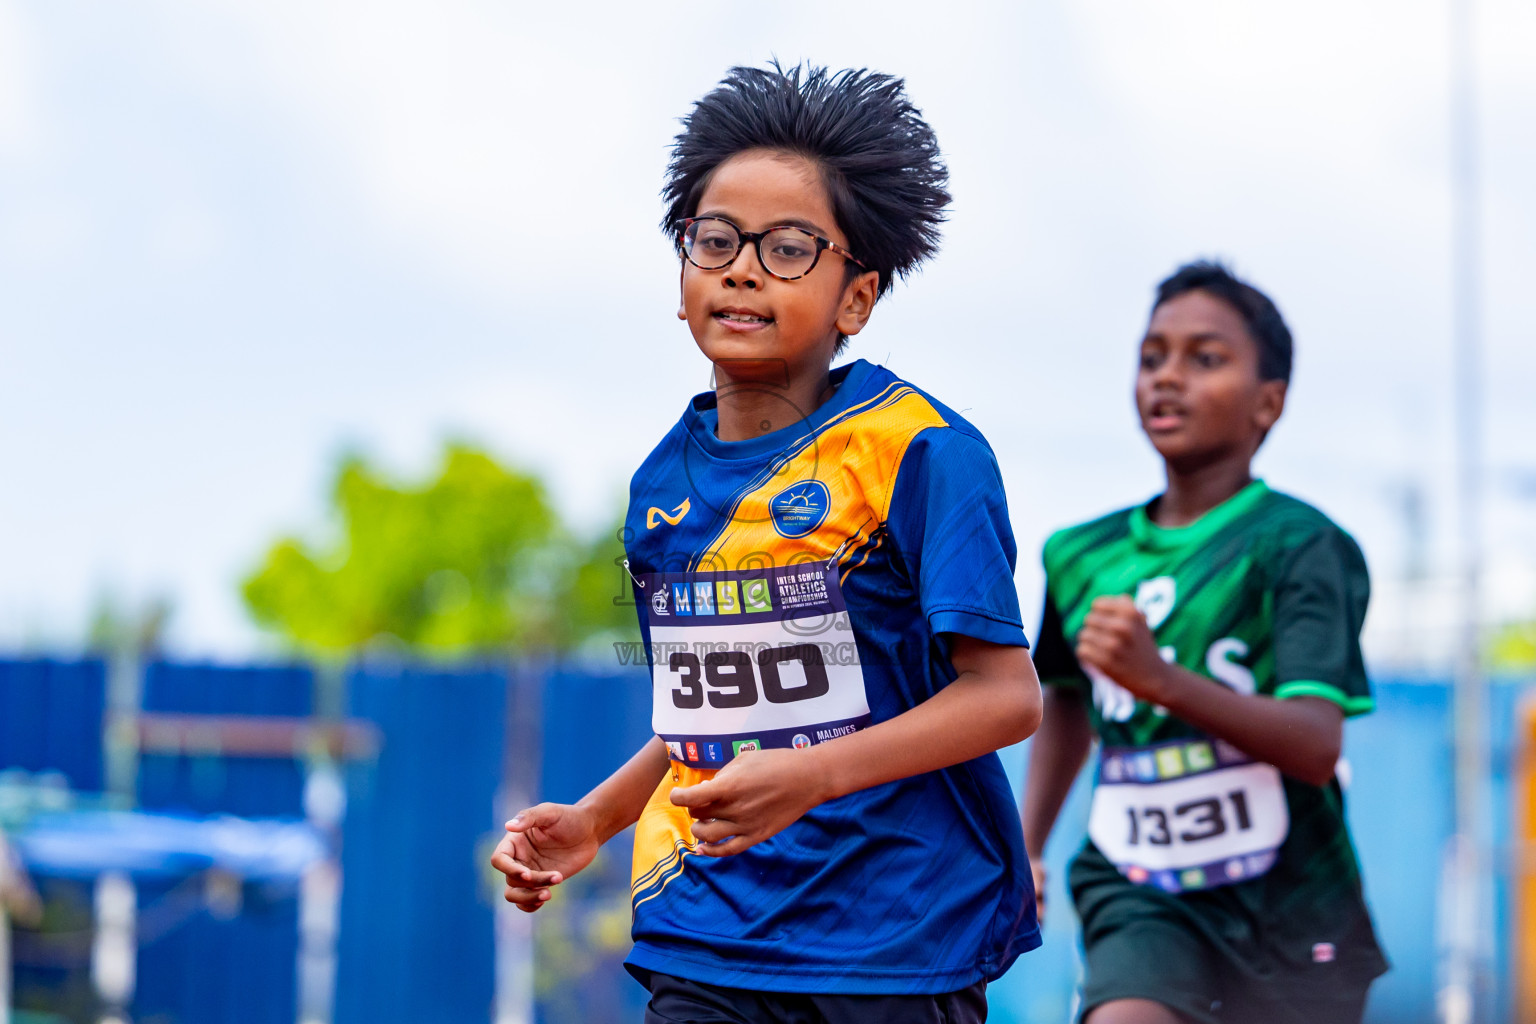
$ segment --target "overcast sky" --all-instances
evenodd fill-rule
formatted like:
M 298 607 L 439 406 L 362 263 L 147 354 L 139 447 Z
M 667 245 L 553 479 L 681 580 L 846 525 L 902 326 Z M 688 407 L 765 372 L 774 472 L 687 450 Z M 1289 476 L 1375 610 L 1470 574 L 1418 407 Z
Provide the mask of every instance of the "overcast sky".
M 330 467 L 343 446 L 361 446 L 403 474 L 424 473 L 445 436 L 466 436 L 546 475 L 572 524 L 591 529 L 617 511 L 630 473 L 710 375 L 676 310 L 676 259 L 657 227 L 661 173 L 678 117 L 733 64 L 804 60 L 899 73 L 936 129 L 951 168 L 955 202 L 940 258 L 885 300 L 849 354 L 885 363 L 972 419 L 998 451 L 1021 549 L 1019 580 L 1027 621 L 1039 607 L 1038 545 L 1052 529 L 1155 494 L 1160 466 L 1137 431 L 1128 393 L 1152 284 L 1184 259 L 1219 254 L 1277 298 L 1298 339 L 1291 407 L 1258 462 L 1269 482 L 1317 504 L 1362 540 L 1384 597 L 1375 615 L 1378 657 L 1403 621 L 1390 592 L 1406 561 L 1401 493 L 1415 487 L 1427 497 L 1432 562 L 1443 569 L 1455 552 L 1450 483 L 1450 314 L 1446 2 L 1171 2 L 622 4 L 89 2 L 0 0 L 0 646 L 77 643 L 96 595 L 173 599 L 172 646 L 182 654 L 241 658 L 262 648 L 238 601 L 237 583 L 281 531 L 321 535 Z M 1484 199 L 1489 532 L 1497 609 L 1536 609 L 1536 129 L 1536 7 L 1525 0 L 1479 0 L 1478 44 Z M 600 260 L 589 257 L 594 228 L 607 238 Z

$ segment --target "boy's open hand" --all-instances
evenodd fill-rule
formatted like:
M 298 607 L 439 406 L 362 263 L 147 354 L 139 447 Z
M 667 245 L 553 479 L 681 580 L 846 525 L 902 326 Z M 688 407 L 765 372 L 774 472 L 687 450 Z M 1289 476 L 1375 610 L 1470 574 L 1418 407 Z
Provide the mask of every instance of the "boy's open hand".
M 695 820 L 691 831 L 700 842 L 696 851 L 708 856 L 721 857 L 736 854 L 781 831 L 824 800 L 816 793 L 814 763 L 804 750 L 771 749 L 742 752 L 708 781 L 672 789 L 671 800 L 675 805 L 688 808 Z
M 1098 670 L 1139 698 L 1155 704 L 1162 704 L 1161 693 L 1166 667 L 1147 621 L 1129 596 L 1099 596 L 1092 603 L 1077 638 L 1076 655 L 1081 664 Z
M 491 858 L 492 867 L 506 876 L 507 882 L 504 898 L 526 912 L 537 911 L 551 896 L 550 888 L 583 869 L 594 859 L 600 844 L 592 815 L 581 806 L 544 803 L 521 812 L 506 824 L 507 834 L 498 845 Z

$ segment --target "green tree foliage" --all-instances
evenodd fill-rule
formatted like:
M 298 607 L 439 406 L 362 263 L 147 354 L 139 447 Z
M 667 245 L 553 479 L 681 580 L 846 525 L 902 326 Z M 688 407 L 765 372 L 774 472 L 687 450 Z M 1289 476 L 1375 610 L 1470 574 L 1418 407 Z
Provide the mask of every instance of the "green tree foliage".
M 429 656 L 567 651 L 634 630 L 634 610 L 628 603 L 616 603 L 622 551 L 614 528 L 596 540 L 575 539 L 563 527 L 539 479 L 501 465 L 484 451 L 463 443 L 447 444 L 437 476 L 421 485 L 397 484 L 359 455 L 342 459 L 331 494 L 339 535 L 328 547 L 290 537 L 279 540 L 243 586 L 244 601 L 255 620 L 307 654 L 338 657 L 368 646 L 394 647 Z
M 563 651 L 581 651 L 612 658 L 612 643 L 619 640 L 639 640 L 637 616 L 628 579 L 622 566 L 626 551 L 621 538 L 622 518 L 616 517 L 611 526 L 577 548 L 561 576 L 554 635 L 555 645 Z

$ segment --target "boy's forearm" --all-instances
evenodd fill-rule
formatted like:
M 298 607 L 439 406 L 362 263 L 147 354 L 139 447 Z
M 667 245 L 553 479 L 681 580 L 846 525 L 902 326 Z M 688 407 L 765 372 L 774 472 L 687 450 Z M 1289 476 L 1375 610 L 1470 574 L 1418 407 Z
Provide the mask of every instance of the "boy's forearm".
M 815 745 L 805 753 L 814 760 L 812 777 L 820 781 L 822 801 L 882 784 L 959 764 L 1024 740 L 1039 726 L 1041 691 L 1026 650 L 1012 647 L 1018 657 L 1004 656 L 983 671 L 961 671 L 955 680 L 921 704 L 892 719 L 828 743 Z
M 1080 693 L 1049 687 L 1044 695 L 1044 711 L 1041 725 L 1032 742 L 1026 777 L 1022 818 L 1026 849 L 1032 859 L 1039 859 L 1062 806 L 1091 750 L 1093 733 L 1084 698 Z
M 667 770 L 668 756 L 665 744 L 654 735 L 630 760 L 580 800 L 577 805 L 592 813 L 600 843 L 605 841 L 636 822 Z
M 1266 696 L 1240 694 L 1179 666 L 1166 665 L 1158 700 L 1172 715 L 1238 747 L 1251 757 L 1272 764 L 1285 774 L 1317 786 L 1328 783 L 1341 752 L 1343 712 L 1335 705 L 1320 698 L 1303 697 L 1281 700 Z

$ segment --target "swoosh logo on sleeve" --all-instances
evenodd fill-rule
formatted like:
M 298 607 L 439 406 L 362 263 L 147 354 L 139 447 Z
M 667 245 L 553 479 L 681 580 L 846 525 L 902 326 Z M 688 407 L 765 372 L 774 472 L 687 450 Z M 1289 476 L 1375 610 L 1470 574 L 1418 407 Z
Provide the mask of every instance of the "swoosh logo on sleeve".
M 686 497 L 670 514 L 655 506 L 649 507 L 646 524 L 648 530 L 656 528 L 663 520 L 669 525 L 677 525 L 690 511 L 690 499 Z

